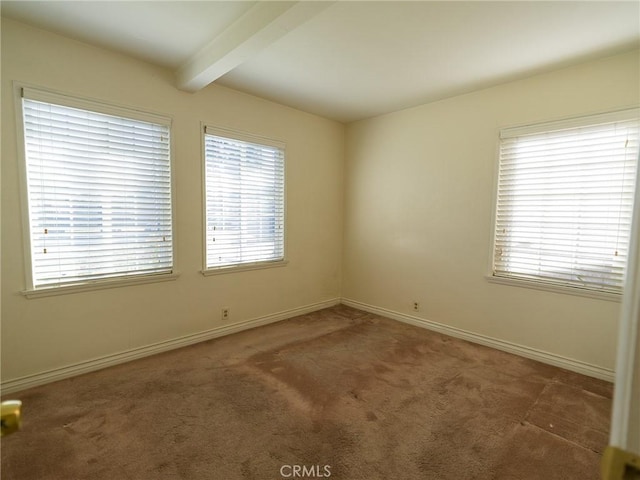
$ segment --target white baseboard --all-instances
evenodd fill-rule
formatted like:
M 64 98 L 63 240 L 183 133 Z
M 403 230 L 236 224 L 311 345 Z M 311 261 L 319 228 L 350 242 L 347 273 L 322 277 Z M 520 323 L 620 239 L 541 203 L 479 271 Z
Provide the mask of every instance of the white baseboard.
M 2 382 L 0 386 L 3 395 L 9 394 L 26 389 L 101 369 L 156 354 L 183 347 L 208 340 L 276 322 L 340 304 L 340 298 L 335 298 L 326 301 L 310 304 L 300 307 L 224 326 L 219 327 L 169 340 L 82 362 Z
M 294 317 L 333 306 L 341 303 L 365 311 L 423 328 L 518 355 L 586 375 L 608 381 L 614 381 L 614 374 L 612 370 L 525 346 L 490 337 L 425 319 L 345 298 L 336 298 L 308 305 L 204 331 L 98 358 L 2 382 L 0 388 L 4 395 L 71 377 L 186 346 Z
M 362 310 L 447 335 L 490 347 L 572 371 L 611 382 L 614 382 L 614 371 L 584 362 L 536 349 L 465 330 L 406 314 L 348 299 L 343 297 L 340 303 Z

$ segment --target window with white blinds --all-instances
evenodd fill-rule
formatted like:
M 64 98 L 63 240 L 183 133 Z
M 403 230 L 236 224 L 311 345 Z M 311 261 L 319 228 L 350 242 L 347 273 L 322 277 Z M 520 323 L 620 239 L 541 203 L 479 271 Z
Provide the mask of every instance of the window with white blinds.
M 601 292 L 621 293 L 627 258 L 638 155 L 639 128 L 638 109 L 633 109 L 563 121 L 502 130 L 500 136 L 499 169 L 493 263 L 493 275 Z
M 25 88 L 22 101 L 28 200 L 28 212 L 32 289 L 101 282 L 105 280 L 171 273 L 173 269 L 173 248 L 170 151 L 170 119 Z
M 206 126 L 204 137 L 206 209 L 206 250 L 205 271 L 223 267 L 256 265 L 284 260 L 284 222 L 285 210 L 284 187 L 284 144 L 250 135 Z

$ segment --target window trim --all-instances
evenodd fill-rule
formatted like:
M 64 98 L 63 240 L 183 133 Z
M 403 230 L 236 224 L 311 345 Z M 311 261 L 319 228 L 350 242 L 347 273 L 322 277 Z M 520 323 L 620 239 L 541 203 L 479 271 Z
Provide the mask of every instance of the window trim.
M 45 287 L 29 290 L 24 290 L 20 293 L 27 298 L 36 298 L 78 293 L 97 290 L 154 283 L 173 281 L 179 278 L 180 274 L 175 272 L 169 273 L 161 273 L 122 277 L 115 279 L 109 279 L 88 281 L 84 283 L 70 284 L 59 286 Z
M 178 245 L 176 232 L 175 209 L 176 196 L 175 180 L 174 142 L 170 141 L 169 148 L 171 203 L 172 220 L 171 224 L 172 238 L 172 268 L 168 272 L 128 275 L 89 280 L 59 285 L 35 287 L 33 282 L 31 248 L 28 179 L 24 125 L 24 115 L 22 103 L 23 91 L 27 91 L 30 99 L 60 104 L 66 106 L 145 121 L 168 125 L 170 137 L 172 135 L 173 117 L 167 114 L 151 112 L 133 107 L 121 105 L 69 94 L 44 87 L 17 81 L 13 81 L 13 94 L 17 142 L 16 151 L 18 160 L 21 222 L 22 228 L 23 263 L 25 276 L 25 289 L 19 292 L 28 299 L 128 286 L 176 280 L 179 276 L 177 257 Z
M 285 142 L 271 138 L 200 121 L 201 166 L 202 224 L 202 266 L 201 275 L 210 276 L 280 267 L 288 265 L 288 241 L 287 202 L 287 173 L 286 146 Z M 283 149 L 285 156 L 283 175 L 284 184 L 283 207 L 283 222 L 284 226 L 283 243 L 283 259 L 277 260 L 268 260 L 215 267 L 207 267 L 207 209 L 206 158 L 205 137 L 207 133 L 236 140 L 265 145 Z
M 489 273 L 484 277 L 488 282 L 501 285 L 520 287 L 542 291 L 578 296 L 621 303 L 622 294 L 604 291 L 600 292 L 595 290 L 585 289 L 574 286 L 556 284 L 543 282 L 539 282 L 529 279 L 511 277 L 499 276 Z
M 542 120 L 525 124 L 497 127 L 496 129 L 494 157 L 494 170 L 490 232 L 490 247 L 487 264 L 487 272 L 484 280 L 494 284 L 519 287 L 561 294 L 565 294 L 621 303 L 622 292 L 600 291 L 593 289 L 584 288 L 574 285 L 541 281 L 533 279 L 498 275 L 494 274 L 494 260 L 496 241 L 496 223 L 498 204 L 498 196 L 500 165 L 500 154 L 501 142 L 504 131 L 509 136 L 514 136 L 521 131 L 532 132 L 537 128 L 539 132 L 551 129 L 555 126 L 560 125 L 571 127 L 573 124 L 579 126 L 582 119 L 589 117 L 594 118 L 604 118 L 627 114 L 634 112 L 637 116 L 640 112 L 640 106 L 633 105 L 611 110 L 586 113 L 557 118 L 548 121 Z M 640 156 L 638 162 L 638 171 L 640 171 Z M 640 189 L 640 185 L 636 185 L 636 189 Z

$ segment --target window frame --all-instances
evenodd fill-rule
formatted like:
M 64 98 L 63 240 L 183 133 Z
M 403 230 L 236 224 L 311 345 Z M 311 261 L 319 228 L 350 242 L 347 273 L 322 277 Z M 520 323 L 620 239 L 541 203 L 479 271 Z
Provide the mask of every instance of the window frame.
M 288 265 L 289 261 L 288 256 L 287 190 L 287 176 L 286 145 L 283 141 L 247 132 L 220 126 L 202 121 L 200 125 L 201 143 L 202 211 L 202 266 L 201 275 L 206 276 L 213 276 L 223 274 L 282 267 Z M 207 267 L 207 237 L 208 233 L 207 216 L 207 163 L 205 138 L 207 134 L 223 137 L 235 140 L 264 145 L 282 149 L 284 158 L 283 165 L 283 241 L 283 258 L 276 260 L 266 260 L 248 263 L 241 263 L 212 267 Z
M 490 236 L 490 247 L 485 278 L 488 282 L 496 284 L 520 287 L 555 293 L 572 295 L 616 302 L 620 302 L 623 292 L 601 291 L 590 288 L 582 288 L 578 286 L 512 276 L 494 275 L 496 240 L 496 225 L 498 209 L 500 163 L 501 135 L 504 131 L 514 132 L 519 131 L 536 132 L 553 131 L 553 127 L 560 125 L 569 128 L 573 126 L 588 126 L 587 120 L 598 117 L 602 118 L 629 115 L 640 117 L 640 106 L 629 106 L 624 108 L 602 112 L 588 113 L 577 116 L 558 118 L 551 120 L 513 126 L 498 127 L 496 136 L 494 162 L 494 180 L 492 204 L 492 212 Z M 637 164 L 636 168 L 640 172 L 640 155 L 636 158 Z M 640 187 L 636 184 L 636 190 Z
M 136 108 L 74 95 L 31 84 L 13 81 L 14 112 L 16 121 L 17 153 L 19 176 L 20 206 L 22 228 L 23 260 L 25 276 L 25 289 L 19 292 L 27 298 L 38 298 L 112 288 L 177 280 L 179 276 L 177 265 L 177 243 L 175 213 L 175 175 L 173 135 L 172 129 L 173 119 L 170 115 L 142 110 Z M 139 120 L 166 124 L 169 128 L 169 163 L 172 248 L 171 255 L 172 262 L 170 271 L 165 272 L 124 275 L 73 282 L 56 285 L 34 286 L 29 192 L 23 102 L 23 90 L 29 91 L 29 99 L 58 104 L 65 107 L 76 108 L 104 114 Z

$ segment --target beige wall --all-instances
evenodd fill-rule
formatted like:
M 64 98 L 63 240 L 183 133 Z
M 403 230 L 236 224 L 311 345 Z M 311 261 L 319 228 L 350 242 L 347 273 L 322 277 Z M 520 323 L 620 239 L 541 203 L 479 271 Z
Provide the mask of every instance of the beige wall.
M 341 270 L 344 127 L 340 124 L 218 86 L 211 86 L 194 95 L 176 90 L 171 72 L 116 54 L 3 19 L 2 32 L 2 377 L 6 381 L 222 326 L 221 307 L 230 307 L 232 323 L 262 317 L 339 298 Z M 20 81 L 74 95 L 164 114 L 173 117 L 176 240 L 179 276 L 176 281 L 26 300 L 19 292 L 25 288 L 25 280 L 14 109 L 12 81 Z M 286 267 L 205 277 L 199 273 L 202 267 L 202 222 L 200 121 L 286 141 L 288 263 Z
M 2 32 L 2 375 L 5 382 L 222 326 L 220 308 L 231 307 L 230 324 L 316 305 L 339 298 L 432 321 L 603 368 L 613 368 L 619 303 L 487 283 L 485 279 L 489 265 L 497 131 L 503 127 L 602 111 L 639 104 L 638 52 L 612 57 L 352 124 L 343 125 L 218 86 L 210 86 L 195 95 L 177 91 L 170 71 L 3 19 Z M 173 116 L 173 130 L 178 268 L 181 274 L 177 281 L 26 300 L 20 293 L 25 287 L 13 81 L 24 82 L 71 94 Z M 283 140 L 287 143 L 288 267 L 205 277 L 199 273 L 202 266 L 202 223 L 200 121 Z M 411 302 L 420 301 L 421 311 L 414 314 Z
M 345 235 L 342 297 L 364 304 L 425 319 L 607 369 L 614 367 L 619 303 L 490 283 L 485 278 L 489 270 L 497 135 L 500 128 L 639 105 L 638 51 L 603 59 L 348 125 L 345 179 Z M 412 301 L 420 301 L 421 309 L 417 314 L 412 311 Z

